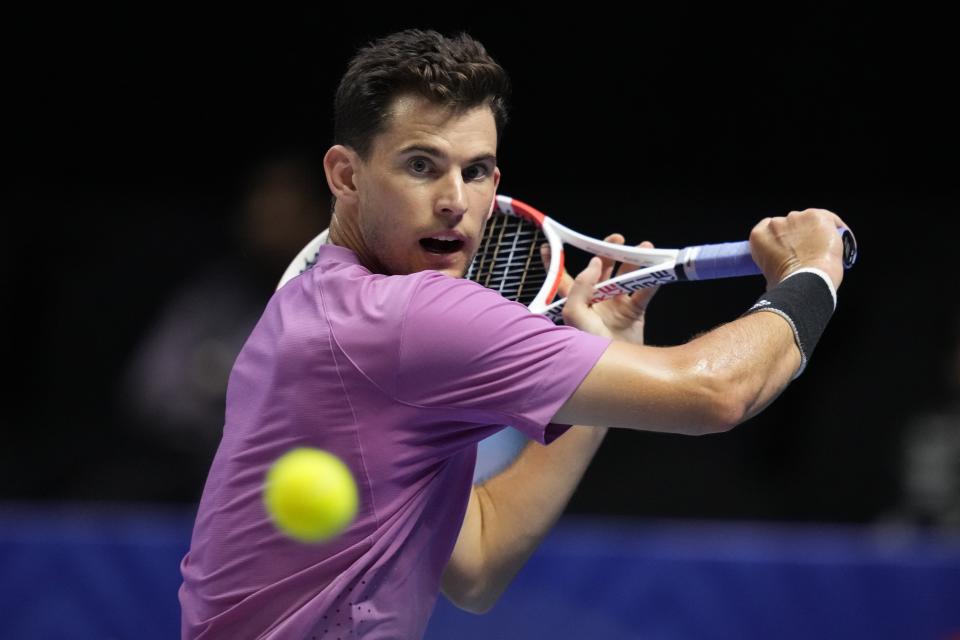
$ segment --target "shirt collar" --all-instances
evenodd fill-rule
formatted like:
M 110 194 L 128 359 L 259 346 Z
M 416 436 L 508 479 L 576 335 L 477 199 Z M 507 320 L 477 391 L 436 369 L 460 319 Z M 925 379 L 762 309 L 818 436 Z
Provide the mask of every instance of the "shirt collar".
M 331 260 L 342 262 L 347 262 L 353 264 L 360 264 L 359 257 L 351 249 L 337 245 L 331 244 L 322 244 L 318 249 L 317 262 Z

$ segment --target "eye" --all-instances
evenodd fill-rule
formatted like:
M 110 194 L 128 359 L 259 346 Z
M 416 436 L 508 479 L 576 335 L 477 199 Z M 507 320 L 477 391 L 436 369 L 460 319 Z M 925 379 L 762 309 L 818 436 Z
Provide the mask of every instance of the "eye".
M 423 174 L 428 172 L 430 168 L 430 164 L 428 160 L 422 157 L 418 157 L 410 160 L 408 165 L 413 172 L 419 174 Z
M 464 176 L 469 180 L 477 180 L 485 178 L 489 173 L 487 167 L 481 164 L 470 166 L 464 173 Z

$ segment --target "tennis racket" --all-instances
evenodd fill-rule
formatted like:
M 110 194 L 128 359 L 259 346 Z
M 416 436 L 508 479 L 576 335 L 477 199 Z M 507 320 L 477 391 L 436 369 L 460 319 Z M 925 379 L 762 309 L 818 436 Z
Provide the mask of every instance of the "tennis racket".
M 465 277 L 497 291 L 506 298 L 519 302 L 557 322 L 562 321 L 562 310 L 566 299 L 554 300 L 562 277 L 564 264 L 564 243 L 593 254 L 641 267 L 597 284 L 591 302 L 598 302 L 618 295 L 673 282 L 717 279 L 761 274 L 761 270 L 752 260 L 748 241 L 691 246 L 679 249 L 640 248 L 602 241 L 572 230 L 525 203 L 505 195 L 497 195 L 493 214 L 487 223 L 478 251 Z M 326 242 L 326 230 L 305 246 L 282 276 L 278 288 L 315 264 L 320 246 Z M 842 237 L 845 268 L 850 268 L 857 259 L 857 244 L 851 231 L 839 228 Z M 544 242 L 550 245 L 550 263 L 544 266 L 539 249 Z

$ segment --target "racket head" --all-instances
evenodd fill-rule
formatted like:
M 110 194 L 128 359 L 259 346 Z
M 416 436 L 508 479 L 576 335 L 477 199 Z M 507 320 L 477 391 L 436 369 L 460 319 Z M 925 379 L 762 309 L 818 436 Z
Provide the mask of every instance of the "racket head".
M 545 222 L 548 218 L 540 211 L 528 204 L 505 195 L 497 195 L 491 215 L 486 223 L 477 252 L 464 277 L 497 291 L 504 297 L 523 304 L 538 313 L 555 298 L 563 274 L 564 256 L 562 239 Z M 545 242 L 551 248 L 548 264 L 543 263 L 540 248 Z

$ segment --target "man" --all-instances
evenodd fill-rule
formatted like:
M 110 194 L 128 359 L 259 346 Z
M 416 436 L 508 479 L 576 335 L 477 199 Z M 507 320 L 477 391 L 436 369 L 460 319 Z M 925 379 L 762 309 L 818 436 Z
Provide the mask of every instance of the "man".
M 473 39 L 412 30 L 389 36 L 358 52 L 337 90 L 335 143 L 323 159 L 327 181 L 335 200 L 329 244 L 321 248 L 316 267 L 290 282 L 273 297 L 233 368 L 229 384 L 224 434 L 201 501 L 191 547 L 181 566 L 184 638 L 421 637 L 440 588 L 456 604 L 478 613 L 490 607 L 559 516 L 609 427 L 697 433 L 726 430 L 764 408 L 801 369 L 831 311 L 842 274 L 837 216 L 813 210 L 761 222 L 751 236 L 753 252 L 771 287 L 758 310 L 677 348 L 643 347 L 643 313 L 652 293 L 642 292 L 593 306 L 587 304 L 592 285 L 612 268 L 597 258 L 567 288 L 566 326 L 560 327 L 462 277 L 476 250 L 500 180 L 495 154 L 505 119 L 506 74 Z M 361 504 L 356 521 L 337 539 L 313 547 L 288 540 L 271 526 L 261 501 L 262 480 L 271 462 L 295 445 L 324 448 L 345 459 L 357 479 Z M 477 443 L 508 423 L 549 447 L 531 446 L 507 470 L 482 485 L 470 486 Z

